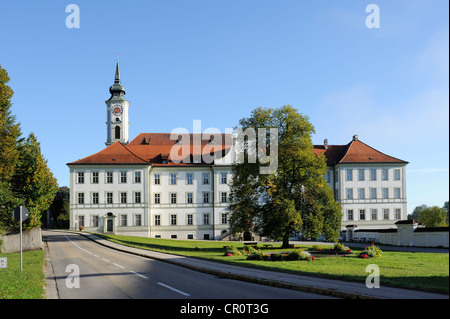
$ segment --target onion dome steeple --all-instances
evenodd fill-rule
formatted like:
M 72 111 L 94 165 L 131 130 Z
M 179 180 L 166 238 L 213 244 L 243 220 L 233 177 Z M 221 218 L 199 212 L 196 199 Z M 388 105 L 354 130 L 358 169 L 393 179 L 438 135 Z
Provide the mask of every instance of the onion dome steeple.
M 111 96 L 107 101 L 114 101 L 112 100 L 119 101 L 123 101 L 125 100 L 124 96 L 126 93 L 124 88 L 121 84 L 119 66 L 118 58 L 116 66 L 114 83 L 109 89 Z

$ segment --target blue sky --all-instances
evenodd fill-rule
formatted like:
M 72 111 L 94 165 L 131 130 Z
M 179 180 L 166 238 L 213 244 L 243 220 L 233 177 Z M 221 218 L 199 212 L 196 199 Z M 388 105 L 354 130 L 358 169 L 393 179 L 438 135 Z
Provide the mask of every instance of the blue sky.
M 126 1 L 12 1 L 0 0 L 0 65 L 8 71 L 14 92 L 13 109 L 25 135 L 34 132 L 40 142 L 43 153 L 60 186 L 69 185 L 69 170 L 65 164 L 102 150 L 106 137 L 106 101 L 113 81 L 116 55 L 119 51 L 122 82 L 130 102 L 130 138 L 145 132 L 168 132 L 177 127 L 184 127 L 192 131 L 192 120 L 202 120 L 202 128 L 215 127 L 223 131 L 236 125 L 256 107 L 278 107 L 289 103 L 309 118 L 316 130 L 312 143 L 321 144 L 326 137 L 330 144 L 347 144 L 355 133 L 365 143 L 387 154 L 411 162 L 407 167 L 408 212 L 422 204 L 442 206 L 448 198 L 449 188 L 449 21 L 447 0 L 354 1 L 350 0 L 294 1 L 242 0 Z M 67 29 L 65 8 L 70 2 L 78 5 L 80 12 L 80 28 Z M 378 5 L 380 12 L 380 28 L 366 28 L 366 6 L 372 3 Z

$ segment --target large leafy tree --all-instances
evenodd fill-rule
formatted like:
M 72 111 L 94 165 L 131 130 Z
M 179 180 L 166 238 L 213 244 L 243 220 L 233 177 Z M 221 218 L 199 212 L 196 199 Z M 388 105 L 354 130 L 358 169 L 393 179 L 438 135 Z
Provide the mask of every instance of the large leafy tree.
M 17 225 L 12 216 L 12 212 L 13 208 L 20 204 L 25 206 L 29 209 L 30 213 L 29 219 L 25 223 L 24 228 L 40 227 L 40 221 L 41 213 L 49 207 L 57 190 L 57 182 L 53 175 L 47 166 L 47 162 L 41 153 L 40 146 L 34 134 L 30 134 L 27 139 L 21 138 L 21 132 L 20 127 L 11 111 L 13 90 L 7 85 L 10 79 L 6 70 L 0 67 L 0 227 L 14 229 Z
M 263 236 L 283 241 L 283 247 L 289 246 L 289 238 L 300 232 L 307 236 L 316 237 L 321 233 L 328 239 L 334 241 L 338 240 L 341 218 L 341 205 L 335 201 L 331 188 L 325 182 L 326 164 L 325 157 L 314 155 L 311 139 L 314 129 L 307 117 L 299 114 L 297 110 L 290 106 L 284 106 L 280 108 L 257 108 L 252 112 L 250 117 L 241 119 L 237 128 L 241 133 L 250 128 L 256 131 L 260 128 L 267 128 L 266 136 L 257 134 L 257 147 L 266 146 L 265 153 L 273 155 L 274 140 L 270 138 L 269 128 L 275 128 L 278 132 L 277 144 L 278 142 L 277 169 L 269 174 L 261 174 L 260 168 L 267 165 L 258 157 L 255 163 L 250 162 L 252 141 L 247 141 L 244 148 L 250 152 L 244 152 L 244 161 L 233 164 L 232 169 L 233 177 L 231 183 L 229 211 L 231 212 L 230 225 L 233 232 L 246 232 L 253 231 Z M 261 143 L 265 137 L 266 143 Z

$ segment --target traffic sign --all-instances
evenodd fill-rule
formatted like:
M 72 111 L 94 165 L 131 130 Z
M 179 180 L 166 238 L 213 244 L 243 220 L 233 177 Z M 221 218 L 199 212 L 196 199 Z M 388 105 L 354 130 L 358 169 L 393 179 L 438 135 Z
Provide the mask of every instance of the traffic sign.
M 26 220 L 29 216 L 29 211 L 26 207 L 22 206 L 19 206 L 15 208 L 13 213 L 14 215 L 14 219 L 18 221 L 22 221 Z

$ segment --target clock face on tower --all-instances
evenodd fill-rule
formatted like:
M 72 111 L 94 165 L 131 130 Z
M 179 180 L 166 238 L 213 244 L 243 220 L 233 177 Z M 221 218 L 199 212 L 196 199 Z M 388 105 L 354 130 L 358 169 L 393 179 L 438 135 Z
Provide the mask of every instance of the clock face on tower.
M 117 116 L 122 114 L 122 107 L 119 105 L 113 105 L 112 110 L 113 114 Z

